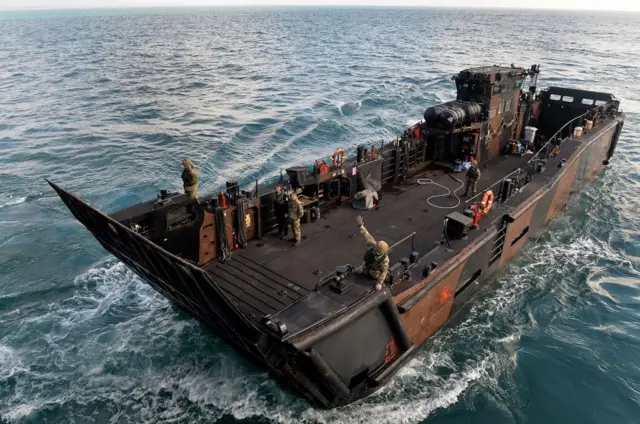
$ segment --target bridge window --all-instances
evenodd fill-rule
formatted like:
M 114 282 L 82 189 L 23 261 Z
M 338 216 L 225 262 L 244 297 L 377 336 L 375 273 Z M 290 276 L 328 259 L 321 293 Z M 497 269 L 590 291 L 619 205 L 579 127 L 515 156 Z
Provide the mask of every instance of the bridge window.
M 596 106 L 603 106 L 607 104 L 607 101 L 600 100 L 596 100 L 595 103 Z
M 558 94 L 551 94 L 549 98 L 550 98 L 550 100 L 558 101 L 562 99 L 561 98 L 562 96 Z
M 499 86 L 494 86 L 493 89 L 493 94 L 499 94 L 502 90 L 503 89 Z
M 522 80 L 518 80 L 516 81 L 515 82 L 514 88 L 515 86 L 516 90 L 517 88 L 521 88 L 523 82 Z
M 459 83 L 458 86 L 459 92 L 467 95 L 468 96 L 472 96 L 477 95 L 481 96 L 485 94 L 484 89 L 485 91 L 485 85 L 478 83 Z
M 562 99 L 562 101 L 570 103 L 574 101 L 574 97 L 570 96 L 563 96 Z
M 587 105 L 592 105 L 594 104 L 594 100 L 593 99 L 589 99 L 585 98 L 583 99 L 582 100 L 582 104 Z

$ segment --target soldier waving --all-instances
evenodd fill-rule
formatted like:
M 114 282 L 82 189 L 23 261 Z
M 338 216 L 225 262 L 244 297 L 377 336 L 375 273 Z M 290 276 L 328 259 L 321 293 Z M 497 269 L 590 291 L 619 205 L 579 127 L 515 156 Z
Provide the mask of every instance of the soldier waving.
M 376 280 L 376 290 L 381 290 L 388 276 L 389 265 L 388 248 L 388 244 L 383 241 L 376 241 L 374 237 L 368 232 L 364 225 L 362 216 L 358 216 L 356 219 L 361 232 L 364 236 L 368 248 L 364 255 L 364 265 L 363 272 L 371 278 Z

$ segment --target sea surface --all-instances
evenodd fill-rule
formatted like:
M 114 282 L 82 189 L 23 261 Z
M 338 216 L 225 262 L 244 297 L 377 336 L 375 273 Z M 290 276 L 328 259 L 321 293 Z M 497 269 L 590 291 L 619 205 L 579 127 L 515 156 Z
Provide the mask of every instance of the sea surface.
M 640 52 L 640 14 L 618 13 L 432 9 L 204 9 L 19 12 L 0 14 L 0 423 L 393 423 L 575 423 L 640 424 Z M 540 87 L 559 85 L 614 92 L 628 117 L 612 164 L 591 187 L 574 197 L 564 215 L 480 295 L 468 315 L 458 325 L 439 332 L 383 390 L 355 404 L 331 411 L 318 410 L 286 391 L 154 291 L 109 254 L 79 225 L 43 179 L 50 178 L 107 212 L 153 197 L 160 188 L 180 190 L 181 158 L 191 156 L 201 175 L 201 193 L 230 180 L 246 181 L 278 175 L 281 168 L 330 154 L 336 148 L 389 139 L 420 118 L 426 107 L 455 98 L 451 75 L 469 66 L 513 63 L 524 66 L 541 63 Z

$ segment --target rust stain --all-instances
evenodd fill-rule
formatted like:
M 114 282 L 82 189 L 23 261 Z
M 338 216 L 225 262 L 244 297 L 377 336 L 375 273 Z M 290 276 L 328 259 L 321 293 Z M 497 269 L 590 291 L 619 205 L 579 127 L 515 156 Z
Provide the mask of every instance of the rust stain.
M 610 143 L 615 127 L 613 127 L 606 132 L 599 136 L 595 143 L 590 147 L 590 151 L 587 156 L 588 163 L 584 179 L 587 184 L 593 182 L 599 174 L 604 166 L 602 162 L 606 159 L 607 154 Z
M 505 238 L 504 247 L 500 263 L 501 268 L 505 266 L 510 259 L 512 257 L 523 247 L 528 238 L 527 234 L 521 237 L 520 237 L 526 229 L 530 225 L 535 208 L 535 203 L 534 203 L 512 223 L 508 224 Z M 514 242 L 519 236 L 520 238 L 514 244 Z
M 452 272 L 445 276 L 417 303 L 408 311 L 401 315 L 402 320 L 413 343 L 417 344 L 421 343 L 429 337 L 447 320 L 453 304 L 453 298 L 452 294 L 457 285 L 464 267 L 464 263 L 460 263 Z M 446 293 L 446 298 L 442 295 Z
M 216 258 L 216 236 L 214 222 L 215 222 L 215 218 L 213 214 L 205 211 L 203 222 L 200 229 L 199 236 L 199 244 L 198 265 L 201 266 Z
M 570 191 L 574 184 L 578 168 L 579 168 L 580 161 L 576 160 L 571 163 L 568 169 L 566 169 L 557 184 L 558 184 L 554 197 L 550 205 L 545 219 L 545 223 L 551 220 L 560 213 L 562 209 L 568 200 Z

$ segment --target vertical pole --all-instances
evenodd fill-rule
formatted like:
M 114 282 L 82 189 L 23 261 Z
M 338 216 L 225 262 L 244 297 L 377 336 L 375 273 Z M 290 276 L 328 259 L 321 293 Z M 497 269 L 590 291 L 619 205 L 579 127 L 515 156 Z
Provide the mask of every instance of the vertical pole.
M 395 155 L 394 166 L 394 172 L 393 183 L 395 184 L 397 183 L 399 178 L 400 162 L 400 149 L 396 146 L 393 151 Z
M 423 147 L 422 158 L 422 162 L 426 162 L 427 158 L 427 141 L 428 137 L 423 134 L 421 130 L 421 136 L 423 140 Z
M 256 179 L 255 182 L 256 204 L 256 214 L 257 220 L 256 218 L 257 232 L 257 239 L 261 239 L 262 235 L 262 218 L 261 201 L 259 193 L 259 179 Z

